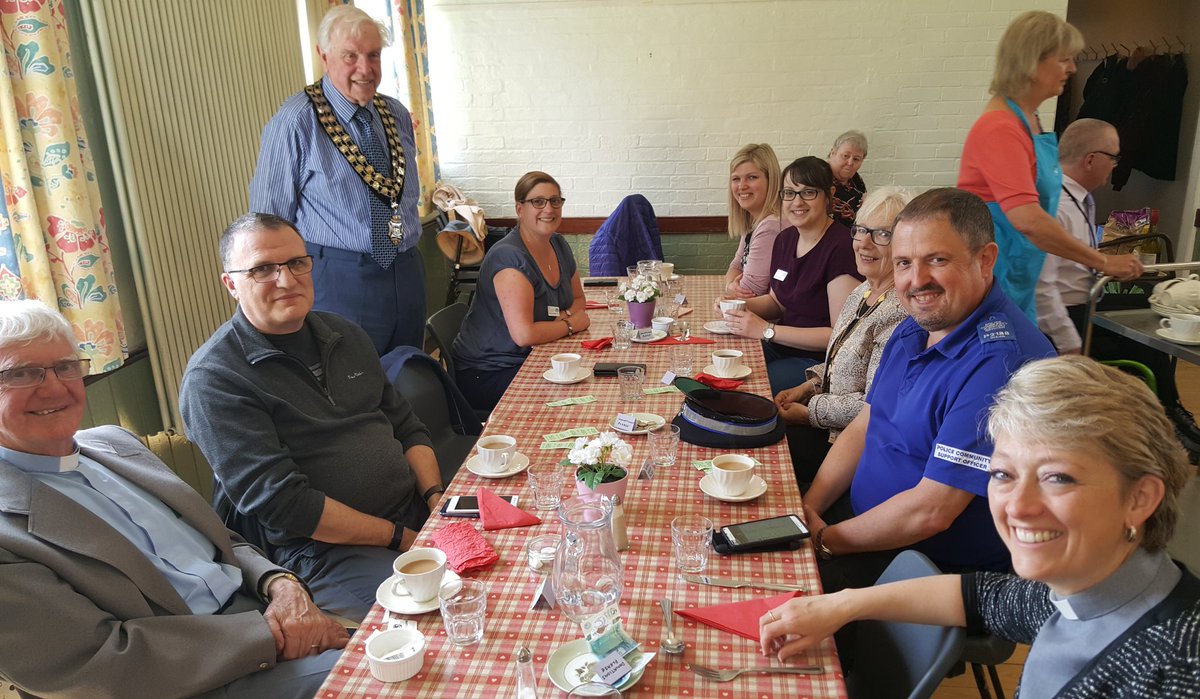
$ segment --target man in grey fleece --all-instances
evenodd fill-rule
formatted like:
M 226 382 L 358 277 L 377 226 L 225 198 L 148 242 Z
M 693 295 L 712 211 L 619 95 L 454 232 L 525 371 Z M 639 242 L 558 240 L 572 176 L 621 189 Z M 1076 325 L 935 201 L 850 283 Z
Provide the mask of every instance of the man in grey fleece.
M 398 552 L 408 548 L 444 490 L 428 431 L 388 381 L 369 337 L 356 325 L 332 313 L 313 311 L 312 261 L 298 232 L 289 222 L 269 214 L 248 214 L 234 221 L 221 237 L 222 281 L 239 305 L 235 312 L 191 358 L 181 386 L 180 405 L 189 438 L 199 446 L 215 473 L 214 505 L 230 527 L 266 546 L 271 559 L 306 579 L 320 608 L 360 620 L 374 604 L 376 587 L 392 573 L 391 565 Z

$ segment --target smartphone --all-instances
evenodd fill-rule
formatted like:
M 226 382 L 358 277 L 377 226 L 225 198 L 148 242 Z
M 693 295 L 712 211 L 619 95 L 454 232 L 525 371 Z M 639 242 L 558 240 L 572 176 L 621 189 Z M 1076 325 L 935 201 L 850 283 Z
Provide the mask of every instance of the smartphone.
M 597 377 L 611 376 L 616 377 L 619 368 L 628 366 L 641 367 L 644 373 L 646 370 L 646 364 L 642 363 L 618 362 L 597 362 L 593 368 L 593 375 Z
M 618 285 L 619 280 L 615 278 L 585 278 L 582 282 L 584 287 L 614 287 Z
M 465 517 L 476 518 L 480 515 L 477 496 L 451 496 L 444 501 L 441 511 L 441 515 L 452 517 Z M 499 496 L 516 507 L 519 497 L 516 495 Z
M 735 551 L 784 545 L 809 537 L 809 532 L 801 519 L 796 514 L 789 515 L 728 525 L 721 529 L 719 535 L 724 538 L 730 550 Z

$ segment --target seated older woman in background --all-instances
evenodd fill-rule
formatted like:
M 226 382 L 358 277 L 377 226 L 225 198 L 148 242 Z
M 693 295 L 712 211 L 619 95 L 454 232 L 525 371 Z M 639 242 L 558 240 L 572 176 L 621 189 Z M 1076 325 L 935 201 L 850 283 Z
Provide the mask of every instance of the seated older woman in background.
M 557 233 L 565 200 L 555 179 L 544 172 L 532 171 L 521 177 L 514 190 L 518 225 L 489 250 L 482 264 L 476 296 L 452 348 L 456 371 L 456 383 L 475 409 L 489 410 L 496 405 L 533 346 L 557 340 L 589 328 L 590 320 L 585 310 L 586 299 L 573 255 L 565 239 Z
M 891 250 L 891 232 L 894 219 L 913 197 L 912 193 L 900 187 L 886 186 L 872 191 L 863 201 L 856 224 L 851 229 L 857 272 L 867 278 L 848 297 L 836 321 L 824 363 L 806 369 L 808 380 L 774 396 L 781 415 L 789 424 L 787 435 L 794 471 L 803 488 L 812 481 L 831 444 L 861 410 L 884 348 L 894 329 L 908 315 L 896 298 Z
M 847 227 L 853 225 L 866 192 L 866 185 L 858 172 L 867 155 L 867 141 L 865 135 L 853 129 L 838 136 L 826 159 L 832 170 L 834 178 L 833 218 Z
M 988 498 L 995 525 L 1010 551 L 1016 575 L 992 573 L 938 576 L 790 601 L 760 618 L 762 649 L 783 659 L 804 651 L 851 620 L 874 619 L 970 627 L 1031 646 L 1018 692 L 1024 697 L 1195 697 L 1200 680 L 1200 582 L 1163 552 L 1179 517 L 1178 496 L 1192 473 L 1170 423 L 1154 395 L 1141 381 L 1082 357 L 1072 356 L 1031 362 L 1020 369 L 998 395 L 987 422 L 996 446 L 991 460 Z
M 728 218 L 729 236 L 740 239 L 738 248 L 726 274 L 725 296 L 729 298 L 750 298 L 766 293 L 770 282 L 772 253 L 774 241 L 781 229 L 780 215 L 780 201 L 777 195 L 782 182 L 779 163 L 773 148 L 767 144 L 749 144 L 738 150 L 730 164 L 729 214 Z
M 781 195 L 784 215 L 790 226 L 776 238 L 772 253 L 770 287 L 766 294 L 747 300 L 745 310 L 732 312 L 727 317 L 730 330 L 740 336 L 762 340 L 773 395 L 805 381 L 805 369 L 821 361 L 832 334 L 832 320 L 841 310 L 847 298 L 861 280 L 856 268 L 850 231 L 831 218 L 833 179 L 828 162 L 816 157 L 806 156 L 791 163 L 785 171 Z

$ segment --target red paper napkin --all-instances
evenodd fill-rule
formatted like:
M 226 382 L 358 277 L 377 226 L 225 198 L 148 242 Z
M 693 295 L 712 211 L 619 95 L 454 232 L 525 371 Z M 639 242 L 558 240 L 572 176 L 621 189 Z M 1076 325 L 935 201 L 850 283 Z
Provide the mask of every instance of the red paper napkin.
M 657 345 L 674 345 L 697 344 L 715 344 L 715 340 L 692 335 L 688 340 L 683 341 L 680 336 L 671 336 L 646 344 Z
M 606 337 L 593 340 L 585 340 L 580 342 L 581 347 L 588 349 L 599 350 L 605 349 L 611 346 L 613 341 L 613 337 Z
M 697 381 L 715 389 L 722 390 L 734 390 L 741 386 L 745 381 L 740 380 L 721 378 L 703 372 L 692 377 Z
M 608 310 L 608 303 L 602 302 L 588 300 L 585 304 L 585 310 Z
M 675 609 L 676 614 L 743 637 L 756 642 L 760 641 L 759 630 L 759 620 L 770 610 L 801 594 L 798 590 L 767 598 L 755 599 L 739 602 L 692 609 Z
M 477 491 L 477 496 L 480 512 L 480 519 L 484 529 L 488 531 L 534 525 L 543 522 L 536 516 L 526 512 L 504 500 L 488 489 L 480 487 Z
M 436 547 L 446 553 L 449 567 L 455 572 L 460 574 L 485 568 L 496 562 L 500 558 L 495 551 L 472 525 L 466 522 L 455 522 L 434 533 L 432 539 Z

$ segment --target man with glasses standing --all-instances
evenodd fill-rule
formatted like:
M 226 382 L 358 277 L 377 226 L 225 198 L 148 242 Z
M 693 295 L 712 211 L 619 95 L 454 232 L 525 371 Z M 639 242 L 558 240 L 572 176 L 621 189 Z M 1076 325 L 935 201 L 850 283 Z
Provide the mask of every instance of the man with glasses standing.
M 222 282 L 238 303 L 237 311 L 191 358 L 181 386 L 180 405 L 189 438 L 199 446 L 215 472 L 214 505 L 230 527 L 266 547 L 271 559 L 307 580 L 319 607 L 344 616 L 360 620 L 374 603 L 376 586 L 389 576 L 397 552 L 408 548 L 444 490 L 428 431 L 386 378 L 370 340 L 362 329 L 334 313 L 313 311 L 313 262 L 300 235 L 287 221 L 269 214 L 248 214 L 233 222 L 221 237 Z
M 273 213 L 294 224 L 304 237 L 316 268 L 315 308 L 340 314 L 366 329 L 379 356 L 402 344 L 422 348 L 426 314 L 424 265 L 417 246 L 421 233 L 417 204 L 420 188 L 415 173 L 416 150 L 411 115 L 399 101 L 376 92 L 382 76 L 381 51 L 389 41 L 386 29 L 357 7 L 340 4 L 327 12 L 318 29 L 318 51 L 326 76 L 286 101 L 263 129 L 257 169 L 249 187 L 251 211 Z

